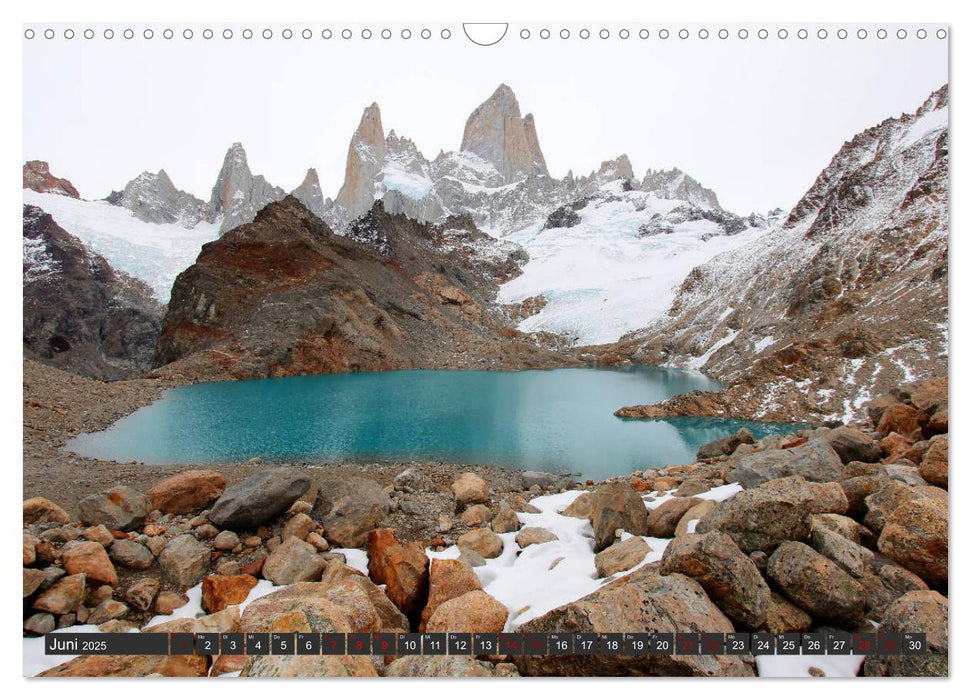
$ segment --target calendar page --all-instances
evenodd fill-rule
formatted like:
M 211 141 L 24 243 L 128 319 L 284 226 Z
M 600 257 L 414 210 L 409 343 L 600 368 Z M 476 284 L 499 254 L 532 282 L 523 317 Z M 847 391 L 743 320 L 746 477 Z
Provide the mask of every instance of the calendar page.
M 683 22 L 203 22 L 28 22 L 21 27 L 23 96 L 23 676 L 36 677 L 855 677 L 948 676 L 949 25 L 943 23 Z

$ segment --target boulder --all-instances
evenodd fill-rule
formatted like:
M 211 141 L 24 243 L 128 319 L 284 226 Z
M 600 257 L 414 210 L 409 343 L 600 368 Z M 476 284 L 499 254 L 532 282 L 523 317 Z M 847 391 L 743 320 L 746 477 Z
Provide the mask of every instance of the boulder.
M 252 529 L 285 513 L 296 500 L 310 488 L 310 479 L 296 470 L 285 468 L 275 468 L 260 472 L 226 489 L 213 506 L 208 516 L 210 521 L 220 528 L 238 530 Z
M 213 539 L 213 546 L 216 550 L 225 551 L 231 551 L 241 544 L 239 536 L 234 532 L 227 530 L 223 530 L 216 535 Z
M 766 615 L 763 627 L 765 631 L 775 634 L 798 632 L 809 632 L 813 626 L 813 621 L 811 616 L 791 603 L 779 594 L 772 592 L 766 609 Z
M 34 497 L 23 501 L 23 526 L 32 525 L 38 523 L 46 523 L 50 522 L 65 523 L 70 522 L 70 518 L 66 511 L 62 508 L 48 499 L 40 497 Z
M 324 568 L 325 563 L 313 545 L 294 537 L 290 537 L 271 552 L 263 563 L 262 576 L 277 585 L 287 585 L 299 582 L 319 581 Z
M 171 514 L 188 514 L 197 512 L 209 506 L 221 496 L 226 488 L 226 479 L 221 473 L 211 470 L 191 470 L 171 476 L 152 487 L 147 493 L 152 509 Z
M 125 599 L 127 603 L 137 610 L 144 612 L 150 610 L 160 589 L 160 583 L 157 579 L 147 577 L 138 580 L 129 587 L 125 595 Z
M 119 539 L 113 542 L 109 550 L 109 555 L 112 561 L 129 569 L 136 570 L 148 569 L 154 562 L 155 558 L 146 546 L 133 540 Z
M 839 482 L 810 482 L 809 485 L 815 495 L 812 506 L 812 513 L 819 514 L 845 514 L 849 507 L 848 499 Z
M 919 430 L 919 415 L 916 409 L 911 406 L 901 403 L 895 403 L 884 409 L 877 425 L 877 432 L 885 435 L 895 432 L 904 436 L 910 435 Z
M 665 538 L 673 537 L 678 524 L 682 518 L 691 508 L 703 502 L 699 498 L 671 498 L 650 512 L 647 521 L 647 534 L 652 537 Z
M 946 489 L 948 488 L 948 434 L 936 435 L 930 439 L 929 447 L 922 460 L 919 471 L 920 475 L 928 482 L 936 486 Z
M 456 502 L 456 510 L 458 511 L 466 505 L 473 503 L 483 503 L 488 499 L 489 491 L 488 484 L 479 476 L 471 472 L 464 472 L 450 486 Z
M 642 537 L 632 536 L 624 540 L 616 543 L 595 555 L 594 562 L 598 577 L 602 578 L 630 569 L 642 563 L 644 559 L 652 550 Z
M 879 551 L 933 586 L 947 587 L 948 578 L 948 513 L 946 501 L 925 497 L 920 497 L 900 505 L 891 512 L 877 542 Z
M 481 590 L 474 590 L 441 603 L 429 618 L 425 628 L 427 632 L 444 632 L 460 630 L 464 632 L 479 633 L 498 633 L 504 629 L 509 614 L 506 607 L 492 596 Z
M 465 656 L 403 656 L 396 659 L 385 668 L 385 677 L 396 677 L 445 678 L 492 677 L 496 675 L 494 668 L 491 664 Z
M 564 509 L 561 514 L 567 517 L 571 517 L 583 519 L 591 519 L 591 508 L 593 500 L 593 496 L 591 492 L 584 492 L 580 493 L 567 508 Z
M 374 529 L 390 511 L 391 501 L 381 486 L 375 481 L 358 476 L 346 479 L 330 481 L 320 486 L 315 503 L 313 517 L 324 526 L 324 535 L 329 542 L 339 547 L 361 547 L 365 544 L 368 532 Z
M 23 533 L 22 540 L 22 562 L 23 566 L 28 566 L 34 564 L 37 558 L 36 551 L 36 546 L 39 541 L 34 537 L 27 533 Z
M 436 559 L 431 562 L 429 573 L 429 581 L 427 602 L 422 612 L 418 630 L 424 632 L 428 621 L 437 608 L 443 603 L 475 590 L 481 590 L 481 585 L 471 566 L 463 561 L 455 559 Z
M 911 391 L 909 401 L 922 417 L 930 416 L 942 407 L 946 410 L 948 402 L 948 377 L 927 379 Z
M 108 549 L 115 540 L 114 535 L 102 524 L 87 528 L 81 533 L 84 538 L 91 541 L 97 542 L 107 549 Z
M 579 600 L 557 608 L 520 626 L 517 631 L 524 633 L 564 632 L 569 633 L 624 633 L 636 630 L 663 633 L 692 632 L 735 632 L 733 625 L 708 597 L 700 584 L 680 574 L 659 575 L 653 567 L 645 567 Z M 538 676 L 754 676 L 754 661 L 748 656 L 710 655 L 673 655 L 613 656 L 596 654 L 563 656 L 518 656 L 513 659 L 523 675 Z
M 861 578 L 873 561 L 873 552 L 832 530 L 817 527 L 811 529 L 811 544 L 816 551 L 839 565 L 849 573 L 856 578 Z
M 48 613 L 36 613 L 24 620 L 23 627 L 24 631 L 36 635 L 42 635 L 50 633 L 55 629 L 56 625 L 54 616 Z
M 396 490 L 407 492 L 427 492 L 433 490 L 433 485 L 429 477 L 424 474 L 420 468 L 416 467 L 410 467 L 394 477 L 393 484 Z
M 853 519 L 844 515 L 825 513 L 827 514 L 813 514 L 809 516 L 808 521 L 811 536 L 818 530 L 824 530 L 836 533 L 856 544 L 860 544 L 861 540 L 861 526 Z
M 101 602 L 91 611 L 87 620 L 86 624 L 100 625 L 106 622 L 124 617 L 129 611 L 129 607 L 123 603 L 109 598 Z
M 864 498 L 867 509 L 864 522 L 867 526 L 876 532 L 882 531 L 890 515 L 898 508 L 904 504 L 922 497 L 936 497 L 946 503 L 947 499 L 947 492 L 936 489 L 942 496 L 935 494 L 934 487 L 928 487 L 920 488 L 907 485 L 897 480 L 888 480 L 881 489 Z
M 883 455 L 879 444 L 868 435 L 859 430 L 846 426 L 841 426 L 828 432 L 824 438 L 838 455 L 844 464 L 854 461 L 869 463 L 879 462 Z
M 410 630 L 410 624 L 408 620 L 402 613 L 390 600 L 382 589 L 359 571 L 338 560 L 327 560 L 321 582 L 334 586 L 346 584 L 357 587 L 368 599 L 378 617 L 380 630 L 386 632 L 402 632 Z
M 186 655 L 82 655 L 38 674 L 38 677 L 142 677 L 151 676 L 174 677 L 206 677 L 208 672 L 208 656 L 190 654 Z
M 768 576 L 791 601 L 817 619 L 831 621 L 851 630 L 864 622 L 865 591 L 862 585 L 835 563 L 801 542 L 785 542 L 778 547 L 769 559 L 767 569 Z
M 202 608 L 209 613 L 215 613 L 234 605 L 239 605 L 245 601 L 253 587 L 257 586 L 257 578 L 246 574 L 232 576 L 216 575 L 206 576 L 202 582 Z
M 143 524 L 151 508 L 147 497 L 142 493 L 128 486 L 118 486 L 110 490 L 83 498 L 79 503 L 82 522 L 86 525 L 94 525 L 103 524 L 111 530 L 128 531 L 138 528 Z
M 290 656 L 266 655 L 264 656 L 246 656 L 240 673 L 242 677 L 287 678 L 337 677 L 375 677 L 379 675 L 373 661 L 368 656 L 324 656 L 294 655 Z
M 737 482 L 748 490 L 768 481 L 789 476 L 800 476 L 808 481 L 819 482 L 835 481 L 841 475 L 843 463 L 840 457 L 825 439 L 813 439 L 802 445 L 786 449 L 768 449 L 734 458 L 735 468 L 729 475 L 729 481 Z
M 948 677 L 948 599 L 934 591 L 913 591 L 904 594 L 890 605 L 883 613 L 881 631 L 891 633 L 925 633 L 928 653 L 916 655 L 868 656 L 864 664 L 864 676 L 899 676 Z
M 473 552 L 487 559 L 498 557 L 503 549 L 503 544 L 502 540 L 499 536 L 487 529 L 477 529 L 466 533 L 458 538 L 456 543 L 460 551 L 464 554 L 467 552 Z
M 872 619 L 879 619 L 885 609 L 898 598 L 906 592 L 918 590 L 928 590 L 927 584 L 917 575 L 898 565 L 890 559 L 879 553 L 874 553 L 872 562 L 860 580 L 866 589 L 868 616 Z
M 751 432 L 746 428 L 742 428 L 731 436 L 714 440 L 701 446 L 697 452 L 697 460 L 710 459 L 733 454 L 740 444 L 755 444 L 755 439 Z
M 882 489 L 890 479 L 884 467 L 880 465 L 855 462 L 848 465 L 838 481 L 847 498 L 848 507 L 847 514 L 861 521 L 867 512 L 866 497 Z
M 531 526 L 520 529 L 517 533 L 515 541 L 521 548 L 525 548 L 531 545 L 542 544 L 559 539 L 556 535 L 545 528 Z
M 769 553 L 782 542 L 804 540 L 809 534 L 807 519 L 812 512 L 816 494 L 808 482 L 798 475 L 764 483 L 753 489 L 742 491 L 719 503 L 711 513 L 701 519 L 696 528 L 696 533 L 702 534 L 716 530 L 726 532 L 745 553 L 759 550 Z
M 712 532 L 702 535 L 690 534 L 674 539 L 667 547 L 661 560 L 661 574 L 679 573 L 690 577 L 700 583 L 714 603 L 726 614 L 750 629 L 757 629 L 764 623 L 770 595 L 770 591 L 755 564 L 745 553 L 740 550 L 730 536 L 720 532 Z
M 468 525 L 477 526 L 490 522 L 492 518 L 492 511 L 486 504 L 474 504 L 468 506 L 460 515 L 461 521 Z
M 924 429 L 924 434 L 929 436 L 938 434 L 947 433 L 949 430 L 948 411 L 948 407 L 941 407 L 936 410 L 928 419 Z
M 346 577 L 337 581 L 296 583 L 256 599 L 246 606 L 240 619 L 239 628 L 243 632 L 381 632 L 381 619 L 366 593 Z
M 119 582 L 116 570 L 103 546 L 95 542 L 86 541 L 68 544 L 62 552 L 63 567 L 69 575 L 83 573 L 89 583 L 100 583 L 115 586 Z
M 187 596 L 181 593 L 173 591 L 162 591 L 157 596 L 155 603 L 155 609 L 158 614 L 163 615 L 170 615 L 176 610 L 188 604 L 189 600 Z
M 35 600 L 32 607 L 37 610 L 57 615 L 67 614 L 76 610 L 81 603 L 85 592 L 86 580 L 83 573 L 65 576 L 54 583 Z
M 503 533 L 514 532 L 518 530 L 520 526 L 520 522 L 516 513 L 507 501 L 503 500 L 500 504 L 497 513 L 493 518 L 491 522 L 491 528 L 494 532 L 502 534 Z
M 281 538 L 284 542 L 290 537 L 295 537 L 301 540 L 305 540 L 310 533 L 316 528 L 316 524 L 311 517 L 304 513 L 297 513 L 287 521 L 282 530 L 281 534 Z
M 210 548 L 198 541 L 192 534 L 182 534 L 169 541 L 158 555 L 157 559 L 166 577 L 173 582 L 184 589 L 189 588 L 201 581 L 208 569 L 211 558 Z
M 43 572 L 37 569 L 23 567 L 23 598 L 26 598 L 34 594 L 45 580 L 45 576 Z
M 674 536 L 678 537 L 685 534 L 689 534 L 689 527 L 693 528 L 697 526 L 698 521 L 713 511 L 717 505 L 717 501 L 705 500 L 701 500 L 686 511 L 679 521 L 674 532 Z
M 919 468 L 908 463 L 901 463 L 899 464 L 885 464 L 883 468 L 890 479 L 898 481 L 910 486 L 920 487 L 930 485 L 921 475 Z
M 416 625 L 427 602 L 429 585 L 429 561 L 421 542 L 402 543 L 397 541 L 392 530 L 387 527 L 368 532 L 367 550 L 368 554 L 368 572 L 371 580 L 380 585 L 385 585 L 385 592 L 389 599 Z
M 600 552 L 615 542 L 617 530 L 621 529 L 635 535 L 648 535 L 648 511 L 639 493 L 625 483 L 615 482 L 601 485 L 590 494 L 590 520 L 593 526 L 595 543 L 594 552 Z

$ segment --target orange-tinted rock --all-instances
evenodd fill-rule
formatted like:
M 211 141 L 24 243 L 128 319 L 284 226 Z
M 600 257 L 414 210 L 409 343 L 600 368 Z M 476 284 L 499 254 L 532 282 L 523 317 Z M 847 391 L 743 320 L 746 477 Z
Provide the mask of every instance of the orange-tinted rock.
M 207 675 L 208 667 L 208 657 L 190 654 L 165 656 L 157 655 L 130 655 L 80 656 L 37 675 L 41 677 L 142 677 L 156 674 L 167 677 L 203 677 Z
M 509 614 L 507 608 L 494 598 L 481 590 L 475 590 L 440 604 L 429 618 L 425 629 L 429 632 L 465 631 L 475 633 L 497 633 L 503 630 Z
M 888 516 L 878 542 L 879 551 L 889 557 L 933 586 L 946 586 L 948 581 L 948 513 L 946 501 L 927 497 L 918 497 L 895 508 Z
M 475 590 L 481 590 L 481 585 L 471 566 L 464 562 L 456 559 L 437 559 L 432 561 L 429 574 L 429 585 L 428 600 L 422 613 L 419 628 L 420 633 L 424 631 L 428 621 L 437 608 L 443 603 Z
M 44 522 L 56 522 L 65 523 L 70 522 L 70 518 L 65 510 L 48 499 L 40 497 L 35 497 L 23 501 L 23 525 L 29 525 Z
M 256 586 L 258 579 L 246 574 L 232 576 L 210 575 L 203 579 L 202 586 L 202 608 L 211 614 L 222 610 L 231 605 L 239 605 L 245 600 L 252 588 Z
M 226 487 L 226 479 L 221 473 L 211 470 L 191 470 L 174 475 L 153 486 L 147 493 L 152 508 L 171 514 L 191 514 L 206 508 L 222 495 Z
M 55 583 L 35 600 L 33 604 L 34 609 L 58 615 L 66 614 L 77 609 L 82 601 L 85 590 L 85 577 L 83 573 L 63 577 Z
M 23 167 L 23 188 L 33 190 L 37 192 L 58 194 L 78 199 L 80 194 L 69 180 L 55 176 L 51 173 L 48 162 L 37 160 L 26 161 Z
M 385 591 L 388 597 L 410 620 L 417 621 L 427 600 L 429 580 L 428 559 L 420 542 L 401 543 L 397 541 L 392 530 L 387 527 L 368 532 L 368 574 L 375 583 L 386 585 Z
M 930 445 L 920 465 L 920 474 L 927 482 L 946 489 L 948 485 L 948 434 L 934 436 L 930 441 Z
M 877 426 L 877 431 L 885 435 L 894 432 L 904 435 L 910 435 L 919 429 L 919 415 L 917 409 L 902 403 L 897 403 L 888 407 L 883 413 Z
M 84 573 L 90 583 L 101 583 L 113 586 L 117 585 L 118 581 L 117 573 L 104 547 L 100 543 L 87 541 L 75 543 L 66 546 L 62 554 L 63 566 L 68 574 Z

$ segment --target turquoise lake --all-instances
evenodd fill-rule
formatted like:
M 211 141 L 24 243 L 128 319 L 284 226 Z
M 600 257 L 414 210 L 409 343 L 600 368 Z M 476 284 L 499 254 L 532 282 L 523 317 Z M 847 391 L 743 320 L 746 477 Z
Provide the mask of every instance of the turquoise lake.
M 584 478 L 599 479 L 645 468 L 691 462 L 699 445 L 746 426 L 758 437 L 775 432 L 791 432 L 795 426 L 710 418 L 679 418 L 651 421 L 622 420 L 612 414 L 621 406 L 654 402 L 695 389 L 718 389 L 718 383 L 698 373 L 659 368 L 617 368 L 506 372 L 421 370 L 322 375 L 203 384 L 177 388 L 100 432 L 77 436 L 66 448 L 86 457 L 154 464 L 213 464 L 259 457 L 268 462 L 432 460 L 579 474 Z

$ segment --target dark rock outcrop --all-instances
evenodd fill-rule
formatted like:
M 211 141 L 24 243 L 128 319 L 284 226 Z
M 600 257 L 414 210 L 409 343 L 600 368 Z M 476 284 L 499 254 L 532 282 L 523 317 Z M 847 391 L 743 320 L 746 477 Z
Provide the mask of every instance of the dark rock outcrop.
M 162 310 L 146 284 L 112 268 L 104 258 L 91 252 L 76 238 L 58 226 L 51 216 L 37 207 L 28 205 L 23 208 L 23 347 L 26 356 L 72 372 L 99 379 L 118 379 L 139 374 L 151 366 Z

